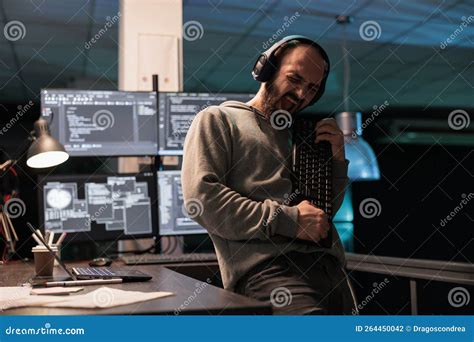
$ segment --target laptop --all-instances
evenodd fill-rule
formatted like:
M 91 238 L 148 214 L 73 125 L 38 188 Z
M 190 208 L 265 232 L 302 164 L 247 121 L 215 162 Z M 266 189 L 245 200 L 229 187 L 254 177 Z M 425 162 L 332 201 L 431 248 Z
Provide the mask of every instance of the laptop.
M 34 286 L 69 286 L 90 285 L 109 284 L 127 282 L 147 281 L 152 279 L 152 276 L 137 270 L 121 269 L 113 269 L 102 267 L 73 267 L 70 271 L 64 263 L 36 231 L 32 225 L 27 221 L 27 225 L 53 256 L 63 270 L 67 273 L 68 277 L 42 277 L 36 276 L 29 281 Z

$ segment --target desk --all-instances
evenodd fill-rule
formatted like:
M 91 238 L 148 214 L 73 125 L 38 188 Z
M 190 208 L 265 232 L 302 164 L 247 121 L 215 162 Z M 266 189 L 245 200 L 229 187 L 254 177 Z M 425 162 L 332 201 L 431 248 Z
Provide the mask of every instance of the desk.
M 0 315 L 150 315 L 154 314 L 161 315 L 174 315 L 176 310 L 182 306 L 180 314 L 220 315 L 227 314 L 272 314 L 271 305 L 257 301 L 208 284 L 198 295 L 195 291 L 202 282 L 179 273 L 165 266 L 159 265 L 146 265 L 126 266 L 122 263 L 117 261 L 112 266 L 123 268 L 132 267 L 153 276 L 152 281 L 118 284 L 111 284 L 106 286 L 124 290 L 133 290 L 146 292 L 159 291 L 170 291 L 176 295 L 150 301 L 129 305 L 105 309 L 34 308 L 21 308 L 8 310 L 0 313 Z M 34 274 L 34 265 L 30 262 L 15 261 L 5 265 L 0 265 L 0 286 L 20 286 L 31 278 Z M 84 290 L 79 293 L 87 293 L 98 288 L 98 286 L 84 286 Z M 68 268 L 75 266 L 88 266 L 85 263 L 68 264 Z M 55 275 L 65 274 L 60 268 L 55 267 Z M 192 268 L 192 265 L 187 265 L 186 268 Z M 182 265 L 173 268 L 185 267 Z

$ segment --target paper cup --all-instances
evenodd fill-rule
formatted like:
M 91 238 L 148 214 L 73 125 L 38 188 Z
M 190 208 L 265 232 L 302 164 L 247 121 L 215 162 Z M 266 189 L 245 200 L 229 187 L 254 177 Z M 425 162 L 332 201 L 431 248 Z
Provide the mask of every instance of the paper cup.
M 54 259 L 55 260 L 54 256 L 46 247 L 42 246 L 35 246 L 32 250 L 34 255 L 35 271 L 37 276 L 53 276 Z M 54 253 L 57 253 L 57 247 L 52 247 Z

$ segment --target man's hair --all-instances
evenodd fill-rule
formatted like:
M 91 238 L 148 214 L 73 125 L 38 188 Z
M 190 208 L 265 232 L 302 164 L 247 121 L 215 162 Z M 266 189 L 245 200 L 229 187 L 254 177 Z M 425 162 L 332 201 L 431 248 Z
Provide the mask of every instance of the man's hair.
M 319 48 L 312 44 L 308 42 L 304 41 L 300 41 L 295 39 L 287 42 L 278 49 L 275 54 L 275 69 L 278 71 L 280 67 L 282 61 L 285 56 L 292 50 L 299 46 L 310 46 L 314 48 L 323 59 L 324 63 L 324 72 L 327 73 L 328 71 L 328 64 L 324 58 Z

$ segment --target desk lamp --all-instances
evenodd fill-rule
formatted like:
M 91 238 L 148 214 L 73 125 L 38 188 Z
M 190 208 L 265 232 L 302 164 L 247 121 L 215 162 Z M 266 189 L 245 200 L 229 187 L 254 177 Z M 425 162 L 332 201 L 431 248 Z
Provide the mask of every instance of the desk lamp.
M 61 164 L 67 160 L 69 156 L 62 144 L 51 136 L 48 123 L 44 118 L 40 117 L 34 124 L 34 134 L 33 138 L 34 140 L 28 151 L 27 158 L 27 165 L 32 168 L 43 168 L 52 167 Z

